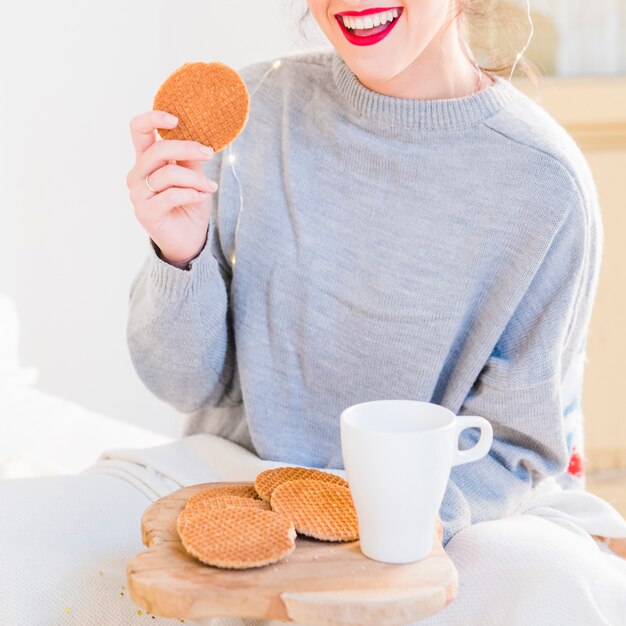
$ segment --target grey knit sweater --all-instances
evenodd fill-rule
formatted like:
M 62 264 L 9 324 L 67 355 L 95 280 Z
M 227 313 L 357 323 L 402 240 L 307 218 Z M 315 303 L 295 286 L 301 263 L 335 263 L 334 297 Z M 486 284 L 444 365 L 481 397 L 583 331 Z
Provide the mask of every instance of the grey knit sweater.
M 428 400 L 458 413 L 484 416 L 494 427 L 494 445 L 483 460 L 453 468 L 441 510 L 446 542 L 467 524 L 511 514 L 529 490 L 547 476 L 566 477 L 571 456 L 582 454 L 581 394 L 587 333 L 600 267 L 603 233 L 595 186 L 586 161 L 572 138 L 541 107 L 502 78 L 472 96 L 438 100 L 402 99 L 378 94 L 362 85 L 334 49 L 287 56 L 277 68 L 272 58 L 239 69 L 252 95 L 249 122 L 232 145 L 205 164 L 207 174 L 221 184 L 214 198 L 207 245 L 186 271 L 164 263 L 149 244 L 148 256 L 131 289 L 127 342 L 139 377 L 155 395 L 190 415 L 185 434 L 207 432 L 224 436 L 256 452 L 260 457 L 319 468 L 342 468 L 339 413 L 353 403 L 386 398 Z M 477 429 L 467 429 L 462 435 L 462 448 L 475 442 Z

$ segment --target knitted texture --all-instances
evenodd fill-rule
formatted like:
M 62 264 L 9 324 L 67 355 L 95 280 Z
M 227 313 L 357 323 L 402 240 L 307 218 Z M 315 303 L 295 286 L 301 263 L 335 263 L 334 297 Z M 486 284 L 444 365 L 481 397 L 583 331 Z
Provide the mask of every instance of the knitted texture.
M 470 96 L 438 100 L 400 99 L 366 89 L 334 50 L 293 54 L 268 73 L 274 58 L 238 69 L 252 96 L 249 123 L 230 147 L 236 167 L 220 153 L 205 164 L 206 174 L 221 184 L 214 200 L 207 245 L 186 271 L 163 263 L 152 248 L 131 289 L 128 334 L 129 351 L 139 376 L 154 394 L 190 415 L 185 434 L 207 432 L 228 438 L 268 459 L 320 468 L 343 468 L 338 417 L 343 409 L 358 402 L 388 398 L 424 400 L 440 404 L 459 414 L 482 415 L 495 429 L 492 451 L 482 460 L 453 468 L 441 508 L 446 542 L 468 524 L 509 515 L 543 478 L 556 475 L 565 486 L 582 487 L 582 412 L 580 408 L 587 332 L 600 268 L 603 232 L 595 185 L 586 160 L 568 133 L 537 104 L 504 79 Z M 472 446 L 478 430 L 463 431 L 460 447 Z

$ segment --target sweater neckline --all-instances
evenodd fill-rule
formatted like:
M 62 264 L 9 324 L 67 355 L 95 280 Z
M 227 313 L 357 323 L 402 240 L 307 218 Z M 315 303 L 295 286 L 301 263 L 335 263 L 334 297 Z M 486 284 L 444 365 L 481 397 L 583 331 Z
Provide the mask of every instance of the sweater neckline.
M 338 53 L 332 51 L 332 75 L 338 90 L 358 117 L 389 126 L 420 130 L 458 130 L 476 125 L 490 117 L 513 99 L 516 89 L 509 81 L 497 75 L 491 75 L 495 82 L 475 93 L 457 98 L 441 99 L 416 99 L 402 98 L 385 95 L 372 90 L 363 85 Z

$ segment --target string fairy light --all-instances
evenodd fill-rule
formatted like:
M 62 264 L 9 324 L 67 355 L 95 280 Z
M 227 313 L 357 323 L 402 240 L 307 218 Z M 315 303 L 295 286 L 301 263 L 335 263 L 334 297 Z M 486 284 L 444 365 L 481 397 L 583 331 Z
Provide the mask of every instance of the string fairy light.
M 509 81 L 511 81 L 516 67 L 519 60 L 520 60 L 527 49 L 530 43 L 534 33 L 534 26 L 531 14 L 531 0 L 526 0 L 527 16 L 528 22 L 530 26 L 530 30 L 528 38 L 525 45 L 521 51 L 517 53 L 509 78 Z
M 239 205 L 233 240 L 233 247 L 229 255 L 231 270 L 233 269 L 236 263 L 237 238 L 238 234 L 241 216 L 243 212 L 243 195 L 241 182 L 237 174 L 235 166 L 236 156 L 232 151 L 232 142 L 228 146 L 227 161 L 236 180 L 238 189 Z M 511 81 L 518 63 L 526 51 L 530 43 L 534 33 L 534 26 L 531 13 L 531 0 L 526 0 L 527 17 L 530 28 L 529 36 L 523 48 L 517 54 L 510 73 L 509 82 Z M 278 58 L 274 62 L 266 71 L 249 95 L 250 101 L 250 108 L 252 108 L 252 98 L 267 76 L 282 65 L 282 59 Z M 288 56 L 299 42 L 294 41 L 289 49 L 284 56 Z M 482 71 L 477 62 L 470 53 L 473 62 L 479 73 L 479 78 Z M 465 42 L 467 50 L 467 43 Z
M 234 165 L 236 158 L 232 151 L 232 142 L 228 146 L 228 150 L 227 161 L 229 165 L 237 183 L 239 200 L 239 207 L 233 240 L 233 247 L 229 255 L 231 270 L 235 266 L 236 262 L 237 235 L 238 235 L 240 221 L 243 210 L 243 199 L 242 186 Z M 252 98 L 254 94 L 268 75 L 283 64 L 281 59 L 276 59 L 272 65 L 268 68 L 252 91 L 249 95 L 250 103 L 250 110 L 252 107 Z M 287 53 L 287 56 L 293 49 L 293 45 Z

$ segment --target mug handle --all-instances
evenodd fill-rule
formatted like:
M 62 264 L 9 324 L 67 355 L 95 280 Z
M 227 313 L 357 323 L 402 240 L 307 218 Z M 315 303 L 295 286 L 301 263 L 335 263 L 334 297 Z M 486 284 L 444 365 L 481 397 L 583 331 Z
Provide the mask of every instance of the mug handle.
M 456 416 L 455 425 L 455 440 L 452 462 L 452 466 L 479 460 L 487 454 L 492 444 L 493 438 L 493 430 L 491 425 L 484 417 L 464 415 L 462 416 Z M 459 436 L 462 431 L 471 427 L 475 427 L 479 428 L 481 432 L 478 440 L 473 447 L 465 450 L 459 450 L 458 447 Z

